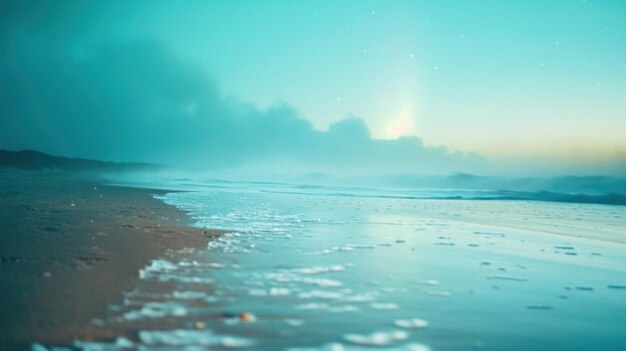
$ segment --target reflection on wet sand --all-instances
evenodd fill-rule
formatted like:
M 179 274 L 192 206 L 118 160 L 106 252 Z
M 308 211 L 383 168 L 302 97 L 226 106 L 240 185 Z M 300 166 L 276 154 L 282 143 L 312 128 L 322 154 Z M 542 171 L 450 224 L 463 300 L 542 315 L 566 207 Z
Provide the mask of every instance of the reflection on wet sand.
M 626 338 L 617 330 L 626 320 L 622 312 L 626 306 L 624 261 L 626 246 L 598 239 L 613 235 L 626 210 L 612 207 L 608 217 L 604 206 L 494 201 L 487 202 L 385 199 L 315 195 L 303 196 L 257 192 L 209 192 L 170 193 L 161 199 L 190 212 L 199 227 L 223 229 L 230 231 L 211 242 L 205 250 L 177 250 L 141 269 L 141 284 L 128 294 L 123 305 L 112 306 L 109 318 L 98 322 L 115 325 L 126 333 L 114 343 L 78 343 L 74 346 L 84 350 L 119 350 L 127 347 L 148 350 L 179 350 L 244 348 L 270 350 L 358 350 L 373 347 L 384 350 L 520 349 L 547 350 L 555 347 L 581 350 L 605 345 L 607 350 L 626 343 Z M 568 218 L 581 215 L 582 209 L 589 220 L 576 228 Z M 520 215 L 539 222 L 524 228 L 516 222 Z M 602 222 L 590 236 L 585 232 L 597 222 Z M 484 224 L 487 213 L 494 214 L 490 224 Z M 540 227 L 550 227 L 550 232 L 540 231 Z M 571 337 L 576 334 L 584 335 L 583 339 Z

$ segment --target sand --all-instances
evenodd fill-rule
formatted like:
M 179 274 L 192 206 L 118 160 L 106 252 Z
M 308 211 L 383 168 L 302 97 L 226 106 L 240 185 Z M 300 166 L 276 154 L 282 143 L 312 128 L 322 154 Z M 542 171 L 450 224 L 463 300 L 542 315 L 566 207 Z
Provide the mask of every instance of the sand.
M 166 250 L 174 250 L 186 247 L 195 248 L 205 247 L 210 237 L 220 234 L 216 231 L 205 231 L 189 227 L 190 221 L 186 214 L 151 197 L 162 192 L 158 190 L 127 188 L 103 185 L 97 181 L 64 179 L 56 173 L 0 171 L 0 349 L 12 350 L 27 349 L 32 342 L 66 344 L 77 338 L 84 340 L 99 339 L 111 336 L 115 333 L 94 325 L 90 322 L 105 315 L 109 304 L 121 303 L 122 292 L 131 289 L 138 279 L 138 270 L 151 260 L 162 257 Z

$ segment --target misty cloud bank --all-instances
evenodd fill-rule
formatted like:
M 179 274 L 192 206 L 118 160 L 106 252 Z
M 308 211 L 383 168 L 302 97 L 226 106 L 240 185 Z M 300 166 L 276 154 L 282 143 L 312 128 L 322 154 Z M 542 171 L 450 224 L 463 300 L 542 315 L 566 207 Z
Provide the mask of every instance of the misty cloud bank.
M 0 123 L 0 148 L 17 149 L 35 149 L 54 154 L 118 161 L 138 161 L 159 162 L 188 167 L 214 169 L 261 165 L 272 168 L 280 165 L 304 171 L 445 173 L 459 171 L 476 172 L 484 165 L 484 160 L 477 154 L 452 153 L 443 148 L 427 147 L 417 137 L 407 137 L 394 140 L 373 140 L 367 127 L 361 119 L 349 118 L 331 125 L 327 132 L 317 130 L 293 108 L 283 104 L 264 110 L 233 98 L 222 97 L 216 85 L 196 66 L 177 57 L 158 42 L 149 40 L 111 41 L 78 48 L 56 47 L 32 37 L 13 42 L 3 41 L 5 55 L 0 58 L 0 99 L 3 117 Z
M 130 27 L 142 27 L 142 15 L 155 3 L 151 1 L 117 1 L 86 2 L 33 0 L 29 1 L 0 1 L 0 149 L 34 149 L 56 155 L 126 162 L 152 162 L 225 172 L 249 172 L 271 174 L 324 172 L 342 176 L 451 174 L 458 172 L 515 177 L 569 175 L 626 175 L 626 156 L 606 158 L 554 157 L 531 155 L 485 159 L 476 153 L 466 154 L 451 152 L 445 148 L 426 146 L 416 136 L 393 140 L 374 140 L 362 119 L 350 118 L 331 125 L 328 131 L 317 130 L 292 107 L 283 103 L 266 110 L 232 97 L 223 97 L 217 85 L 195 63 L 181 59 L 157 39 L 137 39 Z

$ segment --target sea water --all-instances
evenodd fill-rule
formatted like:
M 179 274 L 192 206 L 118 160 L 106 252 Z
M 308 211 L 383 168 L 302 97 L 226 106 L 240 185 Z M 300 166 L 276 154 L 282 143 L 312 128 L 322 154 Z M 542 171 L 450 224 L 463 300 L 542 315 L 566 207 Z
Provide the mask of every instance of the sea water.
M 282 350 L 625 350 L 626 342 L 626 206 L 510 201 L 431 200 L 322 191 L 292 192 L 250 187 L 243 189 L 206 188 L 202 190 L 169 193 L 158 198 L 189 213 L 197 227 L 227 230 L 225 234 L 211 241 L 206 249 L 171 252 L 165 257 L 153 261 L 140 272 L 141 281 L 120 306 L 112 306 L 110 318 L 96 322 L 131 331 L 114 342 L 76 342 L 73 347 L 85 350 L 194 350 L 215 349 Z

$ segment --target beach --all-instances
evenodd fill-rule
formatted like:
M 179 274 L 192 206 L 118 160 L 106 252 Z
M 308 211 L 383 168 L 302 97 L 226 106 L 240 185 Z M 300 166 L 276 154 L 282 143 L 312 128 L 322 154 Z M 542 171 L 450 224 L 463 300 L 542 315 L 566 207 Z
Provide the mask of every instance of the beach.
M 494 350 L 619 350 L 626 344 L 623 334 L 626 282 L 624 278 L 624 207 L 590 204 L 553 203 L 540 201 L 407 199 L 383 193 L 376 197 L 350 193 L 350 188 L 334 193 L 323 187 L 304 193 L 290 193 L 287 185 L 237 182 L 193 184 L 173 181 L 167 187 L 190 190 L 164 193 L 156 198 L 189 213 L 195 227 L 221 229 L 226 231 L 202 249 L 172 252 L 141 269 L 139 282 L 100 323 L 117 332 L 116 337 L 89 342 L 78 340 L 71 345 L 78 350 L 225 350 L 232 349 L 305 351 L 358 350 L 455 351 L 469 349 Z
M 92 319 L 106 317 L 107 306 L 122 302 L 124 291 L 130 290 L 138 279 L 138 271 L 150 261 L 163 256 L 167 251 L 185 248 L 204 248 L 210 238 L 219 232 L 188 227 L 189 219 L 183 212 L 152 197 L 163 191 L 147 189 L 139 189 L 102 185 L 98 180 L 70 179 L 59 173 L 3 171 L 0 175 L 0 288 L 0 350 L 24 350 L 33 342 L 48 344 L 68 344 L 75 340 L 107 339 L 116 333 L 110 328 L 93 324 Z
M 393 192 L 377 190 L 365 195 L 317 187 L 307 192 L 291 192 L 292 185 L 237 182 L 191 183 L 186 181 L 127 183 L 128 187 L 105 185 L 100 181 L 47 176 L 46 171 L 5 175 L 2 179 L 2 240 L 1 311 L 2 349 L 23 349 L 33 342 L 36 350 L 188 350 L 192 349 L 313 350 L 453 350 L 468 349 L 499 350 L 616 350 L 626 345 L 622 331 L 625 287 L 624 207 L 593 204 L 554 203 L 537 201 L 413 199 L 392 196 Z

